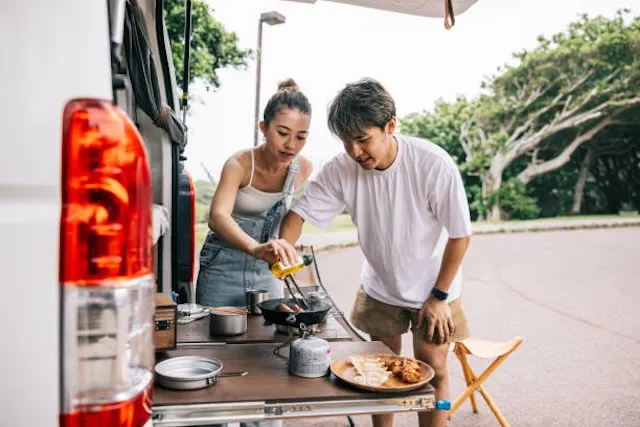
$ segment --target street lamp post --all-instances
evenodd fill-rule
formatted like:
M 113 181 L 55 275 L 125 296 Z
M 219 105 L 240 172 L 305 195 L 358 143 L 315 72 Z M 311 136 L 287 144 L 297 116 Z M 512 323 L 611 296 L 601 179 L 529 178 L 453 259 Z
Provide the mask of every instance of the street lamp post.
M 262 26 L 264 22 L 270 25 L 276 25 L 285 23 L 285 17 L 281 14 L 275 11 L 268 12 L 262 13 L 260 17 L 258 29 L 258 45 L 257 52 L 256 75 L 255 109 L 254 126 L 254 147 L 258 145 L 259 133 L 258 129 L 260 101 L 261 62 L 262 50 Z

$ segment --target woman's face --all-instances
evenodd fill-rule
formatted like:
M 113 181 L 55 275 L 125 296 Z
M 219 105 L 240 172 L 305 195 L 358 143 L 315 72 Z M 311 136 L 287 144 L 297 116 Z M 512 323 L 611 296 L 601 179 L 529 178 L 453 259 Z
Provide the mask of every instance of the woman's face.
M 285 109 L 281 109 L 267 127 L 263 121 L 260 122 L 260 128 L 266 139 L 266 148 L 272 156 L 282 163 L 289 163 L 301 151 L 305 144 L 307 139 L 310 122 L 310 116 L 297 110 Z

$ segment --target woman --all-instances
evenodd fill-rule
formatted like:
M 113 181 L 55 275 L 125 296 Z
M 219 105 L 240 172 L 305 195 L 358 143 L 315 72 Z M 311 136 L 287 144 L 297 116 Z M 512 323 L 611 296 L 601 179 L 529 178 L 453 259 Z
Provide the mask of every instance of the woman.
M 196 291 L 196 302 L 204 306 L 245 306 L 246 289 L 259 289 L 268 291 L 270 298 L 282 298 L 284 294 L 282 282 L 274 277 L 269 268 L 269 263 L 279 259 L 288 264 L 294 262 L 296 255 L 289 244 L 283 244 L 277 239 L 280 223 L 290 207 L 295 192 L 312 173 L 312 165 L 309 160 L 299 155 L 307 139 L 311 115 L 311 106 L 306 96 L 300 92 L 295 82 L 290 79 L 279 85 L 278 90 L 268 102 L 259 126 L 263 136 L 263 143 L 257 147 L 235 153 L 225 163 L 218 186 L 211 204 L 208 224 L 210 229 L 201 252 Z

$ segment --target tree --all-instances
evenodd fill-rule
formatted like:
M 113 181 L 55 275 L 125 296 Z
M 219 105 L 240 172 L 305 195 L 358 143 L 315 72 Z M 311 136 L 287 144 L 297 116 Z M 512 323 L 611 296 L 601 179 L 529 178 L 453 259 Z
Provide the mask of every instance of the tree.
M 243 68 L 247 66 L 247 60 L 252 54 L 250 50 L 243 50 L 238 47 L 236 34 L 225 29 L 223 25 L 214 19 L 212 10 L 203 0 L 192 0 L 192 38 L 190 48 L 190 82 L 200 78 L 207 84 L 217 88 L 220 84 L 217 70 L 227 67 Z M 177 82 L 181 86 L 183 77 L 185 14 L 185 0 L 165 0 L 165 19 L 168 36 L 170 41 Z
M 461 173 L 469 201 L 472 219 L 482 219 L 487 217 L 489 213 L 489 207 L 494 198 L 500 200 L 500 206 L 506 210 L 512 218 L 523 219 L 531 219 L 539 214 L 535 199 L 526 194 L 524 185 L 511 181 L 486 200 L 482 196 L 482 184 L 476 171 L 482 166 L 466 160 L 466 155 L 460 143 L 463 128 L 466 123 L 473 118 L 478 107 L 477 102 L 469 101 L 466 97 L 460 96 L 450 104 L 442 100 L 436 101 L 433 110 L 419 114 L 409 114 L 400 121 L 401 132 L 411 135 L 422 137 L 439 145 L 447 151 L 457 163 Z
M 591 151 L 593 157 L 589 170 L 585 172 L 587 179 L 591 178 L 591 198 L 597 197 L 606 201 L 598 203 L 604 213 L 618 213 L 622 210 L 640 210 L 640 127 L 635 123 L 627 125 L 609 129 L 588 145 L 587 149 Z M 574 205 L 576 214 L 582 210 L 583 196 L 576 192 Z M 586 192 L 586 186 L 582 191 Z M 593 189 L 597 189 L 596 195 Z M 588 209 L 593 209 L 589 205 Z
M 583 15 L 579 21 L 570 24 L 567 32 L 554 35 L 550 40 L 539 36 L 539 46 L 533 50 L 514 54 L 517 65 L 506 67 L 482 85 L 488 91 L 477 99 L 473 118 L 462 126 L 460 139 L 469 173 L 478 175 L 482 183 L 482 200 L 492 207 L 488 219 L 498 220 L 503 217 L 499 195 L 505 172 L 511 167 L 519 167 L 514 178 L 526 185 L 537 176 L 556 170 L 568 162 L 574 152 L 604 129 L 617 123 L 629 108 L 640 103 L 640 17 L 627 22 L 628 10 L 622 10 L 612 20 L 601 17 L 593 18 Z

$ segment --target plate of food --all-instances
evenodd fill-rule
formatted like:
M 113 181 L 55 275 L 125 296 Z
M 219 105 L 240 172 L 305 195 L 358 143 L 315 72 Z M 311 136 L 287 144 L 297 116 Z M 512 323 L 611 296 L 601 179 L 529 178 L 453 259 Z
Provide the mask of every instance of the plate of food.
M 372 355 L 356 355 L 334 360 L 330 367 L 332 373 L 341 380 L 356 387 L 364 390 L 389 393 L 411 391 L 422 387 L 429 383 L 434 376 L 434 370 L 427 364 L 413 358 L 384 354 L 374 354 Z

